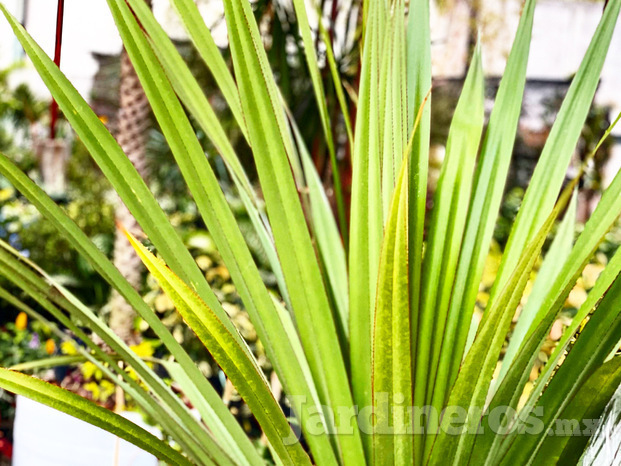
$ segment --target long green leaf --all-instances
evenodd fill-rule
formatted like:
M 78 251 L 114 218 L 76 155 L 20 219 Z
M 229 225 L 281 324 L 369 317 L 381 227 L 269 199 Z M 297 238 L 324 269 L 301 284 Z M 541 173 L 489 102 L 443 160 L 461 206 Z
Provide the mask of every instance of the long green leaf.
M 335 195 L 339 224 L 345 245 L 347 248 L 348 240 L 348 228 L 342 186 L 340 178 L 340 170 L 336 154 L 336 150 L 332 130 L 323 83 L 317 59 L 314 42 L 311 35 L 311 29 L 306 11 L 306 6 L 304 0 L 293 0 L 293 4 L 295 11 L 299 28 L 299 32 L 302 38 L 304 53 L 314 92 L 317 105 L 319 109 L 320 119 L 328 150 L 332 169 L 333 185 Z M 321 14 L 318 20 L 321 23 Z
M 18 260 L 19 253 L 1 242 L 3 248 L 0 252 L 0 273 L 23 290 L 34 299 L 59 322 L 70 330 L 94 352 L 98 360 L 105 362 L 118 373 L 136 394 L 143 391 L 127 372 L 118 367 L 117 362 L 95 344 L 90 339 L 74 322 L 81 322 L 95 333 L 133 369 L 147 387 L 162 400 L 163 404 L 157 404 L 149 397 L 136 398 L 138 402 L 144 401 L 144 409 L 156 412 L 158 417 L 172 418 L 173 422 L 163 424 L 170 429 L 171 436 L 186 448 L 187 452 L 200 462 L 209 460 L 208 455 L 226 458 L 226 454 L 213 441 L 207 431 L 197 424 L 189 411 L 156 374 L 97 317 L 70 293 L 42 271 L 35 268 L 35 271 L 43 275 L 45 281 Z M 69 312 L 69 317 L 64 315 L 57 306 Z
M 618 277 L 621 273 L 621 250 L 619 248 L 597 280 L 594 287 L 589 293 L 586 300 L 581 306 L 573 318 L 571 323 L 564 331 L 562 336 L 554 350 L 548 359 L 526 404 L 526 407 L 533 407 L 543 390 L 552 376 L 561 358 L 565 353 L 573 337 L 585 320 L 593 311 L 612 284 Z
M 174 303 L 178 311 L 208 349 L 230 379 L 257 419 L 268 439 L 282 461 L 286 464 L 310 464 L 308 457 L 298 441 L 290 442 L 294 435 L 278 404 L 274 398 L 257 362 L 242 349 L 215 313 L 177 276 L 159 259 L 154 256 L 140 243 L 127 232 L 128 238 L 147 268 L 158 281 L 164 291 Z
M 51 223 L 102 276 L 109 283 L 118 290 L 154 331 L 186 372 L 196 387 L 203 392 L 208 392 L 212 387 L 188 355 L 164 325 L 114 266 L 68 216 L 63 210 L 59 207 L 35 184 L 2 154 L 0 154 L 0 171 Z M 204 419 L 208 426 L 231 453 L 249 458 L 256 457 L 256 450 L 225 406 L 216 404 L 214 410 L 218 416 Z
M 370 10 L 364 40 L 359 96 L 359 102 L 356 121 L 353 161 L 350 232 L 349 264 L 350 324 L 350 345 L 351 377 L 355 402 L 359 407 L 372 406 L 372 391 L 371 384 L 372 322 L 377 282 L 383 222 L 381 194 L 381 176 L 380 155 L 381 151 L 379 113 L 379 72 L 381 65 L 382 22 L 384 1 L 374 1 L 370 3 Z M 371 437 L 365 437 L 365 449 L 367 460 L 371 459 Z
M 87 359 L 82 356 L 70 355 L 72 356 L 64 356 L 50 357 L 18 364 L 7 368 L 16 371 L 21 372 L 53 368 L 57 367 L 70 366 L 85 362 Z M 4 296 L 0 296 L 0 297 L 4 298 Z
M 408 132 L 412 131 L 417 114 L 421 108 L 419 127 L 415 132 L 413 146 L 409 164 L 410 211 L 409 216 L 409 262 L 412 351 L 412 360 L 416 361 L 416 350 L 418 343 L 418 330 L 423 242 L 425 223 L 431 115 L 430 105 L 425 105 L 432 84 L 431 66 L 430 0 L 410 0 L 407 30 L 407 96 Z M 415 462 L 420 465 L 423 460 L 423 443 L 419 437 L 415 437 Z M 415 398 L 415 405 L 419 398 Z
M 408 141 L 407 112 L 406 41 L 404 20 L 405 16 L 405 3 L 401 0 L 394 2 L 388 19 L 385 26 L 388 31 L 383 48 L 387 51 L 384 55 L 380 76 L 382 80 L 380 87 L 384 92 L 382 99 L 380 116 L 383 120 L 382 131 L 381 175 L 381 188 L 383 216 L 386 220 L 391 205 L 393 194 L 399 175 L 403 156 Z
M 294 158 L 293 145 L 276 86 L 250 5 L 242 0 L 225 0 L 224 5 L 235 72 L 242 102 L 242 108 L 248 127 L 249 138 L 275 239 L 301 340 L 322 402 L 337 411 L 338 407 L 353 405 L 348 379 L 329 302 L 293 178 L 289 160 Z M 362 451 L 359 433 L 356 429 L 352 435 L 339 435 L 337 439 L 345 463 L 360 464 Z
M 327 277 L 327 284 L 331 292 L 331 298 L 334 302 L 337 312 L 337 328 L 342 345 L 347 346 L 349 327 L 348 322 L 349 304 L 347 266 L 344 246 L 328 199 L 316 168 L 295 122 L 291 120 L 291 125 L 297 143 L 310 203 L 311 217 L 310 223 Z
M 589 434 L 595 435 L 594 423 L 602 414 L 606 405 L 610 400 L 621 384 L 621 358 L 615 358 L 600 366 L 579 389 L 562 411 L 555 421 L 567 425 L 567 421 L 572 422 L 578 421 L 578 429 L 582 435 L 560 435 L 547 437 L 541 445 L 537 453 L 533 458 L 534 464 L 551 464 L 555 462 L 559 464 L 577 464 L 589 439 Z
M 165 214 L 144 182 L 107 129 L 72 85 L 48 56 L 34 41 L 14 17 L 0 3 L 0 8 L 11 25 L 14 32 L 42 78 L 68 120 L 123 201 L 173 270 L 193 287 L 198 293 L 225 322 L 226 314 L 183 242 L 168 220 Z M 228 320 L 225 324 L 232 332 L 234 329 L 232 323 Z M 241 337 L 237 336 L 238 342 L 242 343 Z
M 549 284 L 548 290 L 539 311 L 540 318 L 537 324 L 530 327 L 503 381 L 490 404 L 490 409 L 500 406 L 516 407 L 528 376 L 528 370 L 532 365 L 544 340 L 558 313 L 583 269 L 595 252 L 598 245 L 621 212 L 621 173 L 618 173 L 611 185 L 604 193 L 601 200 L 575 244 L 561 271 L 553 282 Z M 490 448 L 489 439 L 487 435 L 481 442 L 480 450 Z M 496 436 L 491 447 L 493 451 L 498 447 L 500 438 Z M 593 299 L 598 297 L 594 294 Z
M 576 179 L 566 188 L 554 209 L 535 237 L 523 252 L 510 280 L 499 295 L 499 300 L 488 310 L 489 318 L 480 327 L 473 344 L 466 356 L 448 400 L 447 406 L 462 408 L 469 414 L 461 432 L 470 432 L 478 426 L 495 366 L 516 308 L 519 303 L 531 271 L 557 216 L 566 207 L 574 187 L 578 180 Z M 461 464 L 469 458 L 476 436 L 467 434 L 458 436 L 452 435 L 446 430 L 442 430 L 437 436 L 430 457 L 430 464 Z
M 432 405 L 438 412 L 442 410 L 446 395 L 443 389 L 434 390 L 441 352 L 452 346 L 452 340 L 444 341 L 446 321 L 469 204 L 475 163 L 484 123 L 484 78 L 479 44 L 475 51 L 463 89 L 455 111 L 449 132 L 446 153 L 436 191 L 422 272 L 422 281 L 415 382 L 416 406 Z M 445 381 L 439 381 L 440 388 L 446 386 Z M 431 446 L 426 442 L 426 451 Z
M 288 302 L 288 296 L 281 269 L 275 249 L 268 220 L 263 211 L 262 203 L 251 185 L 243 166 L 242 166 L 209 101 L 176 48 L 144 2 L 140 0 L 130 0 L 129 2 L 141 25 L 149 36 L 153 50 L 156 54 L 166 74 L 179 98 L 218 150 L 230 171 L 233 180 L 239 191 L 240 196 L 262 245 L 271 267 L 277 278 L 281 292 Z
M 515 266 L 524 247 L 536 233 L 552 209 L 562 186 L 568 166 L 592 103 L 599 81 L 601 72 L 617 21 L 621 4 L 621 0 L 613 0 L 608 3 L 601 20 L 593 36 L 589 47 L 566 95 L 545 145 L 525 194 L 505 249 L 490 296 L 490 306 L 495 299 L 496 292 L 503 287 Z
M 318 23 L 319 31 L 326 48 L 326 56 L 330 70 L 335 91 L 339 103 L 350 145 L 353 153 L 353 144 L 354 138 L 351 120 L 349 113 L 349 108 L 346 101 L 343 89 L 343 83 L 341 79 L 330 38 L 328 33 L 321 20 Z
M 447 392 L 454 382 L 463 359 L 466 343 L 475 306 L 476 297 L 490 245 L 507 178 L 521 107 L 526 78 L 526 70 L 530 46 L 535 6 L 536 0 L 526 0 L 521 16 L 516 35 L 499 88 L 483 141 L 480 158 L 477 166 L 472 196 L 450 307 L 445 340 L 453 342 L 453 351 L 440 354 L 439 373 L 443 373 L 449 365 L 448 374 L 439 375 L 437 380 L 444 380 L 444 388 L 437 382 L 435 389 Z
M 374 411 L 377 417 L 373 437 L 373 456 L 375 464 L 407 464 L 413 458 L 413 439 L 408 430 L 408 416 L 404 416 L 402 411 L 393 409 L 397 403 L 404 406 L 412 406 L 412 387 L 409 297 L 408 244 L 408 218 L 409 208 L 408 165 L 403 163 L 393 198 L 384 236 L 379 269 L 377 302 L 375 310 L 373 330 L 373 395 Z
M 621 279 L 615 281 L 578 337 L 576 342 L 536 405 L 543 407 L 542 414 L 543 430 L 538 436 L 519 437 L 503 455 L 512 464 L 521 463 L 537 456 L 551 458 L 560 453 L 563 442 L 545 440 L 548 430 L 564 411 L 571 411 L 578 406 L 569 407 L 581 387 L 599 366 L 603 364 L 608 355 L 616 346 L 621 338 L 621 312 L 619 312 L 619 303 L 621 299 Z M 549 447 L 549 451 L 540 450 L 545 444 Z M 590 395 L 597 401 L 596 391 Z M 603 400 L 601 409 L 608 400 Z
M 108 431 L 154 455 L 162 460 L 174 465 L 192 465 L 188 460 L 161 440 L 130 421 L 73 393 L 32 377 L 5 369 L 0 367 L 0 387 L 34 400 Z
M 184 26 L 201 57 L 213 76 L 217 84 L 243 133 L 247 138 L 247 131 L 245 121 L 243 117 L 239 93 L 237 87 L 224 59 L 202 17 L 196 3 L 192 0 L 171 0 L 171 3 L 177 11 L 183 22 Z
M 115 1 L 115 17 L 128 44 L 127 48 L 147 95 L 153 102 L 154 112 L 171 146 L 174 155 L 190 188 L 202 216 L 209 229 L 238 290 L 249 312 L 252 321 L 290 396 L 312 398 L 310 388 L 304 384 L 301 375 L 300 361 L 293 357 L 290 340 L 280 338 L 283 333 L 283 325 L 276 312 L 270 297 L 217 180 L 196 139 L 190 124 L 147 43 L 142 36 L 140 27 L 122 1 Z M 327 462 L 336 461 L 327 437 L 314 435 L 308 440 L 317 457 Z M 305 420 L 313 406 L 309 403 L 293 407 L 303 420 L 302 425 L 306 428 Z M 144 8 L 140 1 L 134 3 L 137 11 Z M 142 11 L 141 16 L 147 19 L 148 11 Z
M 183 429 L 178 418 L 158 405 L 147 390 L 136 381 L 121 367 L 117 365 L 118 355 L 110 355 L 102 351 L 97 345 L 93 345 L 78 327 L 74 325 L 72 320 L 64 318 L 51 303 L 44 302 L 39 297 L 35 297 L 39 303 L 72 332 L 75 338 L 59 330 L 54 323 L 49 321 L 19 300 L 0 288 L 0 297 L 6 300 L 12 305 L 48 326 L 64 341 L 72 343 L 79 355 L 54 357 L 22 364 L 9 368 L 13 370 L 32 370 L 40 368 L 62 365 L 82 363 L 88 361 L 92 363 L 113 383 L 117 385 L 140 406 L 144 413 L 153 419 L 157 419 L 163 432 L 176 441 L 183 448 L 185 453 L 200 464 L 212 465 L 215 459 L 222 464 L 231 465 L 235 464 L 226 452 L 218 448 L 212 440 L 203 446 L 214 451 L 211 457 L 200 454 L 196 456 L 193 445 L 187 443 L 188 437 L 188 431 Z M 90 352 L 74 339 L 79 339 L 90 347 Z M 218 396 L 217 401 L 221 404 L 221 400 Z
M 190 124 L 174 94 L 171 86 L 167 84 L 163 74 L 131 14 L 122 2 L 115 1 L 115 16 L 122 34 L 131 34 L 131 39 L 126 37 L 127 48 L 147 94 L 153 102 L 154 112 L 165 134 L 202 215 L 212 235 L 250 314 L 252 320 L 290 396 L 311 398 L 310 388 L 303 383 L 300 371 L 300 362 L 294 358 L 289 340 L 280 338 L 284 329 L 270 297 L 223 194 L 216 178 L 193 134 Z M 309 440 L 317 455 L 326 461 L 335 461 L 327 437 L 314 435 Z M 305 419 L 312 405 L 295 406 L 297 412 Z
M 495 384 L 501 383 L 513 360 L 531 324 L 537 325 L 541 317 L 538 313 L 550 282 L 560 273 L 565 259 L 570 253 L 573 244 L 577 202 L 577 193 L 575 193 L 564 217 L 542 265 L 538 272 L 534 285 L 526 303 L 521 312 L 504 355 L 500 374 L 499 374 Z
M 149 393 L 121 367 L 117 365 L 118 355 L 109 355 L 96 345 L 92 343 L 79 327 L 74 324 L 73 320 L 67 318 L 50 302 L 35 294 L 28 287 L 24 287 L 25 291 L 35 298 L 54 318 L 71 331 L 74 337 L 58 329 L 55 323 L 48 320 L 11 294 L 0 288 L 0 297 L 16 308 L 27 313 L 31 317 L 43 323 L 55 333 L 64 341 L 72 343 L 79 355 L 53 357 L 12 366 L 10 370 L 32 370 L 63 365 L 81 363 L 89 361 L 99 368 L 102 372 L 112 383 L 116 384 L 140 406 L 148 416 L 158 420 L 163 432 L 175 439 L 190 457 L 194 457 L 198 464 L 213 464 L 212 458 L 217 458 L 219 463 L 234 465 L 225 452 L 216 447 L 211 441 L 211 446 L 215 453 L 211 458 L 202 454 L 196 456 L 193 445 L 187 443 L 188 433 L 182 429 L 178 418 L 158 405 Z M 74 339 L 78 338 L 89 347 L 90 352 Z M 217 397 L 217 401 L 221 404 L 221 399 Z

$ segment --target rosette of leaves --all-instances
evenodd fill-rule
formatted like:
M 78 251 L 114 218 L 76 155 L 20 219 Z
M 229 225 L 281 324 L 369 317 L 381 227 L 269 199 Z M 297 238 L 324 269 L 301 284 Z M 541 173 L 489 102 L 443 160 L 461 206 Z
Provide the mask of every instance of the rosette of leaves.
M 109 133 L 54 64 L 10 14 L 3 12 L 76 132 L 144 230 L 150 245 L 128 236 L 144 263 L 228 378 L 257 420 L 274 461 L 279 464 L 522 464 L 577 463 L 589 437 L 585 435 L 548 435 L 560 421 L 597 419 L 621 381 L 621 358 L 614 357 L 620 338 L 621 252 L 615 252 L 562 336 L 524 403 L 521 399 L 540 349 L 581 274 L 621 212 L 621 173 L 607 189 L 579 236 L 556 234 L 560 245 L 570 243 L 568 255 L 547 253 L 528 300 L 532 312 L 522 312 L 517 323 L 523 333 L 495 373 L 511 324 L 547 238 L 558 220 L 571 226 L 571 200 L 578 176 L 563 189 L 566 172 L 590 107 L 621 7 L 621 0 L 610 0 L 553 125 L 509 235 L 481 321 L 473 332 L 472 317 L 508 173 L 521 105 L 536 1 L 527 0 L 489 121 L 484 130 L 483 73 L 479 46 L 475 51 L 451 126 L 431 213 L 426 208 L 430 122 L 428 100 L 431 84 L 429 2 L 398 0 L 363 1 L 360 85 L 354 130 L 349 133 L 353 167 L 350 219 L 341 201 L 335 216 L 297 126 L 305 123 L 288 118 L 249 1 L 223 0 L 234 73 L 226 66 L 193 0 L 172 0 L 182 20 L 215 79 L 253 153 L 261 196 L 252 184 L 206 98 L 172 44 L 142 0 L 108 0 L 111 12 L 175 159 L 292 407 L 292 418 L 285 416 L 260 366 L 178 233 Z M 265 461 L 203 374 L 154 312 L 124 280 L 82 231 L 6 157 L 0 157 L 0 171 L 42 211 L 89 261 L 135 308 L 174 358 L 166 363 L 168 372 L 201 415 L 198 420 L 168 384 L 106 327 L 88 307 L 34 264 L 5 245 L 0 249 L 0 273 L 20 286 L 87 345 L 81 354 L 120 386 L 161 426 L 177 448 L 78 396 L 20 373 L 0 369 L 0 386 L 41 401 L 111 431 L 171 464 L 260 464 Z M 221 154 L 274 273 L 282 301 L 270 294 L 223 192 L 186 115 L 190 113 Z M 336 149 L 305 1 L 293 2 L 328 151 Z M 436 410 L 438 427 L 419 430 L 420 417 L 410 418 L 402 408 Z M 78 320 L 105 341 L 114 356 L 101 350 L 75 325 Z M 535 430 L 529 414 L 542 411 Z M 337 72 L 333 73 L 335 93 L 342 91 Z M 335 169 L 334 192 L 342 199 Z

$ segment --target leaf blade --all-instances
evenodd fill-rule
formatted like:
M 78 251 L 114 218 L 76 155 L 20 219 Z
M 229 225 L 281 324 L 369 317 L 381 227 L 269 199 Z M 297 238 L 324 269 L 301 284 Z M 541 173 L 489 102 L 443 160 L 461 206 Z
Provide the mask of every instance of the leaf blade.
M 291 445 L 286 444 L 294 434 L 271 392 L 263 375 L 255 359 L 247 356 L 247 352 L 242 349 L 215 313 L 178 277 L 159 259 L 154 256 L 130 234 L 126 232 L 127 237 L 147 268 L 159 282 L 161 287 L 173 302 L 184 319 L 197 335 L 226 373 L 257 419 L 281 460 L 286 464 L 310 464 L 308 457 L 297 441 Z
M 191 465 L 191 462 L 155 436 L 128 420 L 73 393 L 37 379 L 0 367 L 0 387 L 34 400 L 101 428 L 116 435 L 163 460 L 172 464 Z

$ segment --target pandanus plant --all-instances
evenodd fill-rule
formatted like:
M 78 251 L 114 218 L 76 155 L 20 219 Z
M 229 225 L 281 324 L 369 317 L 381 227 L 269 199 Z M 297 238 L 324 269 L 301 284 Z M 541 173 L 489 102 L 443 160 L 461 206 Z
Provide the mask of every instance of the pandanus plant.
M 308 1 L 292 0 L 329 155 L 333 166 L 336 214 L 274 79 L 249 1 L 223 0 L 233 68 L 230 72 L 192 0 L 172 0 L 193 42 L 215 79 L 252 151 L 262 195 L 252 185 L 205 95 L 143 0 L 108 0 L 109 7 L 148 99 L 202 217 L 228 269 L 292 408 L 291 419 L 285 416 L 256 361 L 151 192 L 105 127 L 60 71 L 3 6 L 1 10 L 73 128 L 143 230 L 159 257 L 134 237 L 127 235 L 144 263 L 233 384 L 258 421 L 276 464 L 527 464 L 575 463 L 581 457 L 593 426 L 621 381 L 621 358 L 613 357 L 621 337 L 621 251 L 614 255 L 568 327 L 530 391 L 524 390 L 543 341 L 582 271 L 621 212 L 621 175 L 617 175 L 574 242 L 575 202 L 572 198 L 579 176 L 563 186 L 567 170 L 593 97 L 621 6 L 621 0 L 609 1 L 553 126 L 517 215 L 481 322 L 470 332 L 476 298 L 506 182 L 523 94 L 536 1 L 526 0 L 490 118 L 484 129 L 484 83 L 480 47 L 476 47 L 450 129 L 443 166 L 429 215 L 426 209 L 430 122 L 431 61 L 428 0 L 370 0 L 363 3 L 360 83 L 353 127 L 328 39 L 326 55 L 345 122 L 353 163 L 351 214 L 348 222 L 337 168 L 336 145 L 307 11 Z M 50 221 L 152 328 L 172 357 L 162 364 L 200 414 L 199 420 L 165 382 L 91 311 L 45 272 L 5 244 L 0 249 L 0 272 L 56 319 L 61 337 L 83 340 L 80 357 L 94 363 L 160 425 L 167 441 L 158 439 L 122 417 L 62 389 L 9 369 L 0 369 L 0 386 L 41 402 L 110 431 L 172 464 L 259 464 L 264 461 L 212 387 L 148 305 L 65 213 L 5 156 L 0 156 L 0 171 Z M 280 296 L 269 294 L 187 115 L 208 135 L 226 164 L 278 280 Z M 533 269 L 556 222 L 559 227 L 503 356 L 503 347 Z M 32 315 L 37 313 L 9 292 L 0 289 L 0 297 Z M 86 334 L 96 334 L 109 348 L 106 352 Z M 329 39 L 322 27 L 315 33 Z

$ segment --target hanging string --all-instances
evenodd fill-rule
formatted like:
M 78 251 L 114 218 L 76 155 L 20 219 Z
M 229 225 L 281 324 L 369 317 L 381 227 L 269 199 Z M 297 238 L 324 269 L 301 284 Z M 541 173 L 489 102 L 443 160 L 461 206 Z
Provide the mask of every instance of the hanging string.
M 55 47 L 54 62 L 59 68 L 60 66 L 62 39 L 64 8 L 64 0 L 58 0 L 58 4 L 56 24 Z M 53 99 L 50 110 L 51 121 L 50 122 L 50 139 L 54 139 L 56 132 L 56 124 L 58 117 L 58 103 Z

